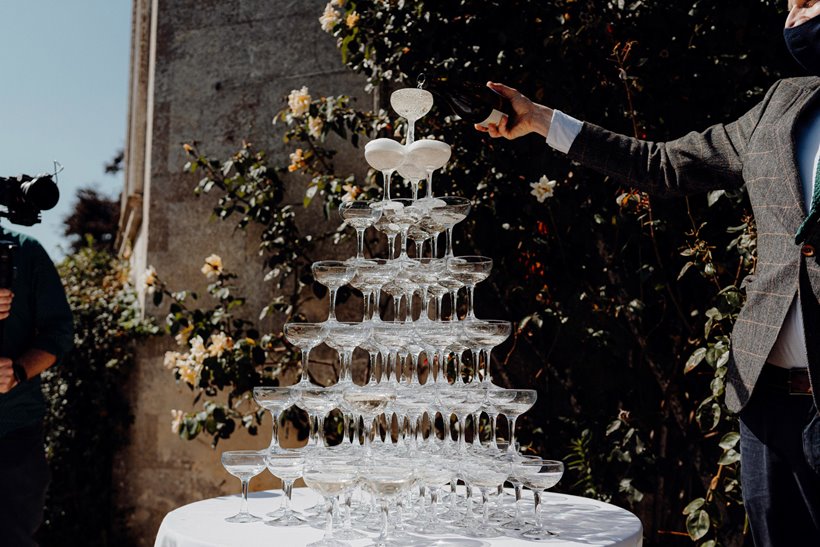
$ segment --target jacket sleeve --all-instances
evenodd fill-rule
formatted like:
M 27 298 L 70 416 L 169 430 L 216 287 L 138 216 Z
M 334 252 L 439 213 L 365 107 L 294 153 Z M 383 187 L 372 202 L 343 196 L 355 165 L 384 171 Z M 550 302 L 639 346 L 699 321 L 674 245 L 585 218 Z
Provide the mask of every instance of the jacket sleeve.
M 35 332 L 32 347 L 50 353 L 59 359 L 73 347 L 73 317 L 62 282 L 54 264 L 41 246 L 37 244 L 32 246 L 32 285 L 34 293 L 34 324 Z
M 726 124 L 717 124 L 701 132 L 692 132 L 678 139 L 666 142 L 645 141 L 615 133 L 586 122 L 568 152 L 568 156 L 582 165 L 609 176 L 624 184 L 652 194 L 667 197 L 685 195 L 723 188 L 737 188 L 744 184 L 742 175 L 743 159 L 750 139 L 768 103 L 778 87 L 779 81 L 770 88 L 763 100 L 736 121 Z

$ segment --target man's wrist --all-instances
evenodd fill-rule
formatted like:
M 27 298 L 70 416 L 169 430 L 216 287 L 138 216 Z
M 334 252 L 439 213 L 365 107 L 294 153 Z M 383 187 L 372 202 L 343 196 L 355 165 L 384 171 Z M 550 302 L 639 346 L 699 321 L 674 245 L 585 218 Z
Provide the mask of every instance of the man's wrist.
M 28 376 L 26 370 L 19 361 L 15 360 L 12 363 L 12 371 L 15 378 L 18 384 L 21 384 L 28 380 Z

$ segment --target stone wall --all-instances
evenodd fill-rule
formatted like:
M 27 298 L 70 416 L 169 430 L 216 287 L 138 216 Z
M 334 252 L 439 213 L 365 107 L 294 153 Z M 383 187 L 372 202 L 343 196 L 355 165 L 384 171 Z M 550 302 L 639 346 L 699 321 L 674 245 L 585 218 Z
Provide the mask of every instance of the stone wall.
M 174 288 L 193 288 L 203 294 L 205 282 L 200 270 L 206 255 L 219 253 L 228 269 L 241 273 L 241 292 L 250 298 L 248 309 L 255 313 L 270 300 L 272 287 L 263 281 L 255 234 L 234 233 L 229 224 L 209 218 L 213 197 L 193 197 L 196 179 L 182 173 L 185 160 L 182 143 L 197 140 L 203 153 L 223 158 L 239 149 L 244 138 L 274 156 L 287 154 L 280 137 L 276 135 L 270 121 L 291 89 L 307 85 L 314 96 L 330 94 L 362 95 L 363 81 L 343 68 L 333 39 L 321 30 L 318 21 L 326 0 L 134 0 L 132 60 L 125 189 L 119 243 L 121 253 L 129 257 L 138 281 L 149 264 Z M 138 360 L 129 389 L 134 420 L 130 442 L 117 459 L 119 502 L 129 529 L 140 545 L 152 545 L 162 517 L 175 507 L 204 498 L 238 491 L 239 482 L 224 472 L 218 460 L 224 449 L 265 447 L 270 439 L 269 420 L 261 436 L 251 437 L 241 432 L 213 451 L 207 438 L 183 442 L 171 430 L 171 409 L 192 409 L 192 393 L 185 387 L 175 385 L 171 373 L 162 366 L 164 352 L 173 348 L 173 341 L 165 335 L 137 348 Z M 305 186 L 295 181 L 287 198 L 298 203 Z M 273 478 L 255 478 L 251 489 L 273 488 Z M 318 207 L 301 215 L 313 222 L 324 223 Z M 148 302 L 145 313 L 161 317 L 162 313 Z

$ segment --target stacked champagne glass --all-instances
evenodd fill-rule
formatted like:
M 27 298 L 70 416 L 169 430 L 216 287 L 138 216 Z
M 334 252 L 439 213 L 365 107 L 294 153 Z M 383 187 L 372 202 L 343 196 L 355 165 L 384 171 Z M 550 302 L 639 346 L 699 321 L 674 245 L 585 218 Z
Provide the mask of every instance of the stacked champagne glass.
M 450 160 L 450 145 L 433 139 L 415 140 L 414 123 L 432 108 L 433 96 L 421 89 L 402 89 L 391 95 L 392 108 L 409 122 L 406 143 L 377 138 L 365 146 L 365 159 L 384 176 L 384 199 L 343 203 L 338 210 L 343 221 L 357 231 L 357 255 L 347 260 L 322 260 L 312 264 L 314 280 L 328 288 L 330 302 L 327 321 L 315 323 L 285 323 L 284 334 L 302 353 L 301 381 L 290 387 L 258 387 L 253 390 L 256 402 L 271 413 L 275 430 L 271 444 L 266 450 L 225 452 L 222 461 L 228 471 L 242 480 L 244 495 L 250 478 L 266 469 L 282 480 L 285 493 L 283 506 L 261 519 L 273 527 L 325 521 L 325 538 L 311 545 L 335 546 L 379 531 L 375 545 L 411 545 L 410 535 L 467 535 L 480 538 L 512 534 L 536 540 L 555 536 L 540 517 L 541 494 L 561 480 L 562 463 L 519 454 L 515 440 L 515 420 L 536 403 L 534 389 L 504 389 L 491 380 L 491 351 L 509 337 L 513 328 L 509 321 L 477 319 L 474 309 L 474 288 L 491 274 L 493 260 L 485 256 L 454 256 L 453 229 L 470 213 L 471 201 L 459 196 L 433 196 L 432 176 Z M 299 450 L 280 447 L 276 429 L 281 413 L 294 405 L 308 414 L 311 423 L 308 444 Z M 326 387 L 315 384 L 308 371 L 310 352 L 324 342 L 339 355 L 338 381 Z M 346 284 L 362 292 L 363 318 L 355 323 L 336 319 L 336 292 Z M 298 513 L 289 506 L 292 484 L 299 478 L 326 500 L 324 506 Z M 369 228 L 383 232 L 388 242 L 387 258 L 364 257 L 364 234 Z M 341 442 L 330 445 L 325 435 L 325 419 L 333 410 L 342 413 Z M 396 172 L 411 183 L 413 198 L 391 197 L 391 179 Z M 356 348 L 369 354 L 367 373 L 354 381 L 352 362 Z M 535 492 L 533 511 L 520 510 L 521 485 Z M 505 415 L 510 438 L 499 444 L 496 438 L 496 420 Z M 516 504 L 504 503 L 504 483 L 516 486 Z M 229 521 L 248 522 L 261 518 L 248 514 L 247 505 Z M 458 296 L 466 294 L 466 312 L 459 314 Z M 440 234 L 446 234 L 444 253 L 439 252 L 437 241 Z M 392 300 L 381 318 L 382 295 Z M 490 495 L 499 497 L 495 505 L 489 502 Z M 423 184 L 425 197 L 418 197 Z

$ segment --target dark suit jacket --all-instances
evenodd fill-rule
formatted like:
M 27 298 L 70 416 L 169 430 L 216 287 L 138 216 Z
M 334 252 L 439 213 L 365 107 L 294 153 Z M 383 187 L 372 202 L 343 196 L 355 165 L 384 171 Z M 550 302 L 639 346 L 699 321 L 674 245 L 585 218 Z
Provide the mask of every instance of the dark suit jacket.
M 793 132 L 796 120 L 812 101 L 820 100 L 820 77 L 807 77 L 780 80 L 771 87 L 762 101 L 739 119 L 729 124 L 718 124 L 700 133 L 692 132 L 679 139 L 664 143 L 647 142 L 613 133 L 586 122 L 568 152 L 570 158 L 634 187 L 655 195 L 683 195 L 723 188 L 746 186 L 752 205 L 757 227 L 757 263 L 755 272 L 747 286 L 747 301 L 737 320 L 732 335 L 732 359 L 727 377 L 726 403 L 731 410 L 739 411 L 748 400 L 759 374 L 776 339 L 790 305 L 801 284 L 801 268 L 805 268 L 803 301 L 804 316 L 816 317 L 815 310 L 807 310 L 807 305 L 816 307 L 820 292 L 820 266 L 818 256 L 806 257 L 794 242 L 796 230 L 806 215 L 794 150 Z M 816 405 L 820 392 L 820 364 L 810 350 L 810 373 Z M 810 320 L 807 324 L 807 345 L 812 345 L 820 334 Z

